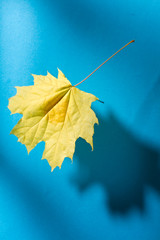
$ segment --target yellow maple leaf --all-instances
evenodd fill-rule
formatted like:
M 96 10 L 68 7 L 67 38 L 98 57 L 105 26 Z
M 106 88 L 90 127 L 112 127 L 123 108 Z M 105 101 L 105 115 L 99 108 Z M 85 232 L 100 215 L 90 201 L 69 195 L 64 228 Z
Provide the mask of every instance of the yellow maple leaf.
M 73 156 L 75 149 L 75 142 L 80 137 L 86 140 L 91 146 L 93 151 L 93 145 L 94 123 L 98 124 L 98 120 L 95 114 L 91 108 L 91 103 L 99 99 L 93 95 L 79 90 L 76 86 L 82 83 L 110 59 L 135 40 L 132 40 L 120 49 L 98 67 L 92 73 L 79 83 L 73 86 L 71 84 L 62 72 L 58 69 L 58 78 L 56 78 L 49 73 L 45 76 L 39 75 L 33 75 L 34 79 L 34 86 L 17 87 L 17 94 L 9 99 L 9 108 L 12 114 L 19 113 L 23 115 L 23 116 L 12 130 L 11 133 L 18 137 L 18 141 L 26 146 L 28 153 L 41 141 L 45 141 L 45 149 L 43 153 L 42 159 L 47 159 L 53 171 L 56 166 L 60 168 L 65 157 L 73 158 Z
M 73 86 L 71 84 L 60 70 L 58 70 L 58 79 L 54 77 L 49 73 L 45 76 L 37 75 L 33 75 L 34 79 L 34 86 L 17 87 L 17 94 L 9 99 L 9 108 L 12 114 L 17 113 L 23 114 L 23 116 L 10 133 L 18 137 L 18 141 L 26 146 L 28 153 L 41 141 L 45 141 L 45 148 L 42 159 L 47 159 L 52 169 L 52 170 L 57 166 L 61 167 L 63 161 L 65 157 L 73 158 L 73 156 L 75 149 L 75 141 L 80 137 L 86 140 L 90 144 L 93 150 L 93 142 L 94 124 L 99 122 L 91 107 L 92 102 L 99 99 L 92 94 L 84 92 Z

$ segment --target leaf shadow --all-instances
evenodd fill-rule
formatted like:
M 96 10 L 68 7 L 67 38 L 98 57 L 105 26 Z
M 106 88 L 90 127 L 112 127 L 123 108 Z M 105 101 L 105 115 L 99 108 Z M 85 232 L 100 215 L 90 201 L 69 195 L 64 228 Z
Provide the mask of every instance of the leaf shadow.
M 140 141 L 111 113 L 106 120 L 99 117 L 99 126 L 95 126 L 94 143 L 94 152 L 90 151 L 90 146 L 81 139 L 77 141 L 76 153 L 78 160 L 78 174 L 71 177 L 71 182 L 78 187 L 79 191 L 83 192 L 88 187 L 98 183 L 103 186 L 106 196 L 106 203 L 113 214 L 127 214 L 128 211 L 136 207 L 141 212 L 145 212 L 145 190 L 146 186 L 150 186 L 160 192 L 160 184 L 159 155 L 159 151 Z

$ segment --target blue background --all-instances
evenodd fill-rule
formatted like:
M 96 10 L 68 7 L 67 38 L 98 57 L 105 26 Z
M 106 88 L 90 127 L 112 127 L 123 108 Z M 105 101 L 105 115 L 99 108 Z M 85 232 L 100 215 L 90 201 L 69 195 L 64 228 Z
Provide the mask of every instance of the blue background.
M 17 239 L 44 239 L 48 240 L 77 239 L 96 240 L 100 239 L 117 240 L 139 239 L 148 240 L 160 240 L 160 171 L 159 167 L 160 145 L 160 33 L 160 0 L 154 0 L 111 0 L 87 0 L 60 0 L 56 1 L 44 0 L 1 0 L 0 12 L 1 20 L 1 36 L 0 87 L 1 95 L 0 104 L 1 122 L 0 155 L 0 239 L 4 240 Z M 92 93 L 106 103 L 102 104 L 97 102 L 92 105 L 99 119 L 99 126 L 95 126 L 94 149 L 92 153 L 89 145 L 83 140 L 77 141 L 73 164 L 66 158 L 60 171 L 57 167 L 51 174 L 51 169 L 46 160 L 40 161 L 44 147 L 44 143 L 40 143 L 28 156 L 25 146 L 17 142 L 17 137 L 8 134 L 20 118 L 19 114 L 10 116 L 10 112 L 7 107 L 8 98 L 16 94 L 15 86 L 26 86 L 34 84 L 31 73 L 36 74 L 46 75 L 48 71 L 57 77 L 57 67 L 63 71 L 72 84 L 78 83 L 117 50 L 132 39 L 137 40 L 111 60 L 84 83 L 79 86 L 82 90 Z

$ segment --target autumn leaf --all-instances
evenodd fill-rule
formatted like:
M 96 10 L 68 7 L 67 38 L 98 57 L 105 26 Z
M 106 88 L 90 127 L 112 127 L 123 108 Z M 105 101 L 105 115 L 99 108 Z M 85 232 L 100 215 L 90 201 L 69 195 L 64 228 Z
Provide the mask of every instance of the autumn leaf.
M 90 107 L 92 102 L 99 99 L 92 94 L 84 92 L 73 86 L 71 84 L 60 70 L 58 70 L 58 79 L 54 77 L 49 73 L 45 76 L 37 75 L 33 75 L 34 79 L 34 86 L 17 87 L 17 94 L 9 99 L 9 108 L 12 114 L 17 113 L 23 114 L 23 116 L 10 133 L 18 137 L 18 141 L 26 146 L 28 153 L 41 141 L 45 141 L 45 148 L 42 159 L 47 159 L 52 169 L 52 170 L 57 166 L 61 167 L 63 161 L 65 157 L 73 158 L 73 156 L 75 149 L 75 141 L 80 137 L 86 140 L 90 144 L 93 150 L 93 142 L 94 124 L 99 122 L 95 114 Z
M 75 142 L 80 137 L 86 140 L 91 146 L 93 151 L 93 144 L 94 124 L 99 122 L 91 107 L 92 102 L 98 100 L 101 102 L 98 98 L 91 94 L 82 91 L 77 88 L 76 87 L 88 78 L 110 59 L 135 40 L 132 40 L 120 49 L 104 62 L 89 75 L 79 83 L 73 86 L 61 71 L 58 69 L 58 78 L 56 78 L 49 73 L 45 76 L 39 75 L 33 75 L 34 79 L 34 85 L 32 86 L 17 87 L 17 94 L 9 99 L 9 108 L 12 114 L 19 113 L 23 115 L 23 116 L 12 130 L 11 133 L 18 137 L 18 141 L 26 146 L 28 153 L 41 141 L 45 141 L 45 149 L 43 153 L 42 159 L 47 159 L 53 171 L 54 168 L 58 166 L 61 168 L 64 158 L 69 156 L 72 160 L 75 149 Z

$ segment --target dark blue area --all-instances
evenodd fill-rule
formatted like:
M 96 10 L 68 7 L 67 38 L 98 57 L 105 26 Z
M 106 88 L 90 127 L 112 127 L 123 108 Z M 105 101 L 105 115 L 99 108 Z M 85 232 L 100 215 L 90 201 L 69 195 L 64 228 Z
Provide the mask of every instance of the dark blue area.
M 61 0 L 57 1 L 43 0 L 2 0 L 0 9 L 1 19 L 1 53 L 0 72 L 1 76 L 0 87 L 1 94 L 0 105 L 1 120 L 0 161 L 0 239 L 45 239 L 49 240 L 76 239 L 96 240 L 101 239 L 118 240 L 147 239 L 160 240 L 159 226 L 160 216 L 160 172 L 159 165 L 160 137 L 160 48 L 159 44 L 160 34 L 160 4 L 159 0 L 149 1 L 91 0 L 87 1 Z M 132 39 L 137 40 L 116 56 L 79 87 L 80 89 L 93 94 L 100 98 L 104 103 L 97 102 L 92 105 L 99 120 L 99 125 L 95 126 L 94 145 L 93 153 L 90 147 L 82 138 L 77 141 L 75 154 L 72 165 L 70 159 L 65 159 L 61 171 L 57 168 L 52 172 L 46 160 L 40 161 L 45 143 L 40 143 L 28 156 L 25 147 L 17 142 L 16 137 L 8 134 L 21 116 L 11 115 L 7 107 L 9 98 L 16 93 L 14 86 L 25 86 L 34 84 L 31 73 L 45 75 L 49 72 L 57 77 L 57 67 L 62 70 L 73 85 L 79 82 L 116 51 Z
M 76 153 L 78 157 L 79 173 L 74 179 L 80 190 L 84 190 L 93 184 L 98 183 L 102 185 L 108 197 L 107 206 L 113 214 L 127 214 L 132 208 L 136 207 L 139 211 L 143 213 L 146 211 L 145 202 L 145 187 L 150 186 L 160 192 L 160 180 L 159 157 L 159 152 L 155 149 L 137 139 L 129 130 L 124 127 L 114 115 L 110 113 L 106 119 L 99 118 L 100 123 L 99 127 L 95 127 L 94 148 L 93 152 L 89 151 L 89 146 L 81 140 L 77 140 L 77 149 Z M 83 172 L 88 172 L 86 177 Z

